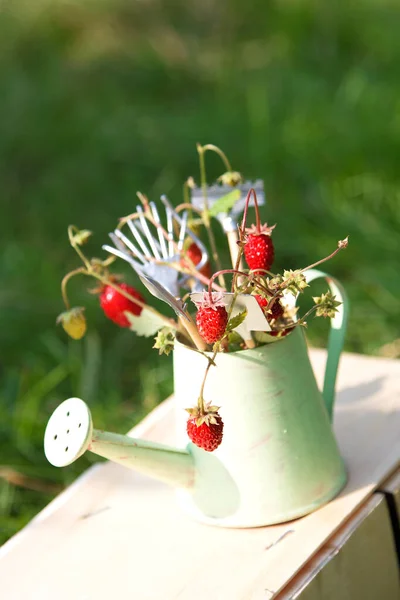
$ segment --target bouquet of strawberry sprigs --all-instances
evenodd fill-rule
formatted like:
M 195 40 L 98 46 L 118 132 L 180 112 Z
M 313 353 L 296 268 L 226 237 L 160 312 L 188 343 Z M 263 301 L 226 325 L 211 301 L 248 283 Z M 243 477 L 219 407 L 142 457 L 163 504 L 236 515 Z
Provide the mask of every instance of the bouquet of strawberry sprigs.
M 69 226 L 68 231 L 69 240 L 84 264 L 65 276 L 61 287 L 66 310 L 57 319 L 71 338 L 80 340 L 87 330 L 83 307 L 71 307 L 67 295 L 67 284 L 71 277 L 81 274 L 93 277 L 100 283 L 95 292 L 105 316 L 121 327 L 129 328 L 140 336 L 156 336 L 154 347 L 162 354 L 169 354 L 178 335 L 187 345 L 204 354 L 208 359 L 197 405 L 188 409 L 187 433 L 193 442 L 208 452 L 215 450 L 222 442 L 223 424 L 218 407 L 204 401 L 203 392 L 207 375 L 218 353 L 240 351 L 266 344 L 279 342 L 297 327 L 305 327 L 310 316 L 334 317 L 340 303 L 330 291 L 313 298 L 314 304 L 302 317 L 298 315 L 294 299 L 308 287 L 305 272 L 332 258 L 348 245 L 348 239 L 341 240 L 330 255 L 304 268 L 275 273 L 271 271 L 274 260 L 274 247 L 272 237 L 275 227 L 261 224 L 256 190 L 249 183 L 244 183 L 241 174 L 233 170 L 225 154 L 216 145 L 197 146 L 200 162 L 201 186 L 197 189 L 192 177 L 184 183 L 184 202 L 173 208 L 166 202 L 167 228 L 163 225 L 154 204 L 139 192 L 140 205 L 135 213 L 122 218 L 111 236 L 116 247 L 104 246 L 112 255 L 103 260 L 86 257 L 82 249 L 92 232 Z M 154 296 L 166 302 L 176 313 L 177 319 L 166 316 L 146 302 L 141 292 L 109 271 L 117 256 L 128 261 L 142 282 Z M 227 233 L 232 264 L 228 269 L 222 268 L 211 226 L 212 217 L 234 221 L 232 215 L 238 215 L 238 206 L 243 208 L 241 223 L 224 229 Z M 207 186 L 205 168 L 206 151 L 214 151 L 223 159 L 226 170 L 213 188 Z M 248 209 L 251 204 L 255 209 L 255 222 L 248 226 Z M 135 245 L 122 231 L 127 224 L 135 239 Z M 189 297 L 196 310 L 195 316 L 186 308 Z M 211 206 L 209 200 L 216 189 L 218 198 Z M 180 238 L 176 242 L 173 235 L 177 230 Z M 201 195 L 201 204 L 192 200 Z M 229 289 L 226 281 L 230 277 Z

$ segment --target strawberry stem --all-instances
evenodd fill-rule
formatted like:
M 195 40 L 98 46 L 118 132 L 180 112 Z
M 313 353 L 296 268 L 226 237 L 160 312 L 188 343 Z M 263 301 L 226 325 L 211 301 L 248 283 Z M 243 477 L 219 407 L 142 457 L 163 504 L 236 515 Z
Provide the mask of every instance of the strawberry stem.
M 256 216 L 256 228 L 258 233 L 260 233 L 260 227 L 261 227 L 257 197 L 256 193 L 254 188 L 251 188 L 248 193 L 246 198 L 245 205 L 242 222 L 241 229 L 244 237 L 245 232 L 245 228 L 247 216 L 248 207 L 252 193 L 253 194 Z
M 256 279 L 254 279 L 254 285 L 264 292 L 265 294 L 269 296 L 273 296 L 273 292 L 270 290 L 260 282 Z
M 202 382 L 198 400 L 198 406 L 201 411 L 205 412 L 203 395 L 206 381 L 211 365 L 215 366 L 215 359 L 218 353 L 226 335 L 226 331 L 221 339 L 215 343 L 214 348 L 213 354 L 211 358 L 206 355 L 208 359 L 208 364 L 205 371 Z M 228 311 L 228 323 L 231 317 L 238 293 L 239 292 L 235 292 L 233 299 Z
M 249 277 L 248 273 L 243 272 L 235 269 L 226 269 L 217 272 L 213 274 L 209 281 L 209 285 L 208 283 L 209 288 L 208 290 L 209 294 L 210 302 L 212 302 L 212 288 L 214 284 L 214 279 L 220 275 L 225 274 L 232 273 L 236 275 L 241 275 L 245 277 Z
M 115 261 L 117 257 L 115 255 L 111 255 L 101 263 L 103 267 L 107 267 Z
M 207 377 L 211 366 L 216 366 L 214 361 L 218 353 L 221 340 L 215 344 L 214 350 L 213 354 L 211 358 L 207 356 L 208 362 L 203 378 L 199 395 L 198 402 L 199 411 L 203 414 L 205 414 L 204 397 L 204 389 Z
M 189 204 L 190 202 L 190 194 L 189 189 L 190 191 L 190 186 L 188 185 L 188 181 L 186 180 L 183 185 L 183 193 L 184 203 Z M 191 211 L 192 209 L 192 205 L 190 209 Z
M 149 201 L 146 195 L 145 195 L 139 191 L 136 194 L 141 202 L 144 208 L 145 212 L 148 211 L 149 211 Z
M 188 202 L 184 201 L 186 202 L 180 204 L 175 207 L 175 212 L 179 213 L 180 212 L 185 209 L 187 209 L 197 213 L 197 214 L 202 215 L 202 211 L 189 202 Z
M 301 268 L 301 272 L 304 272 L 317 266 L 331 259 L 343 249 L 347 246 L 345 245 L 340 245 L 340 242 L 338 246 L 329 256 L 328 256 L 306 267 L 302 269 Z
M 235 266 L 234 267 L 236 271 L 239 270 L 244 250 L 244 230 L 243 232 L 239 225 L 238 230 L 239 240 L 237 243 L 239 247 L 239 251 L 237 255 L 236 262 Z M 231 291 L 232 293 L 236 289 L 238 276 L 237 274 L 234 274 L 233 279 L 232 277 Z
M 135 212 L 120 218 L 119 221 L 119 222 L 116 228 L 120 230 L 127 221 L 139 218 L 139 214 L 136 212 Z
M 65 275 L 63 279 L 62 278 L 61 287 L 62 297 L 67 310 L 71 309 L 70 308 L 70 304 L 67 293 L 67 284 L 70 279 L 74 276 L 80 273 L 86 274 L 85 268 L 81 267 L 72 271 Z
M 232 167 L 226 155 L 220 148 L 215 145 L 211 144 L 207 144 L 202 147 L 204 153 L 208 150 L 215 152 L 222 160 L 227 171 L 232 171 Z
M 299 320 L 295 322 L 293 326 L 297 326 L 301 325 L 306 322 L 305 321 L 311 314 L 317 310 L 318 306 L 315 305 L 309 309 Z
M 206 228 L 211 250 L 212 256 L 218 271 L 220 271 L 222 266 L 219 257 L 216 246 L 215 238 L 211 226 L 210 222 L 208 201 L 206 172 L 205 161 L 205 152 L 204 147 L 197 143 L 197 149 L 199 157 L 200 175 L 204 201 L 204 208 L 202 212 L 202 216 L 205 227 Z M 219 284 L 226 290 L 225 282 L 222 274 L 219 278 Z
M 79 256 L 84 264 L 85 264 L 86 268 L 90 268 L 90 264 L 88 260 L 78 245 L 74 240 L 74 233 L 78 233 L 79 229 L 75 226 L 71 224 L 68 228 L 68 234 L 70 245 L 72 246 Z

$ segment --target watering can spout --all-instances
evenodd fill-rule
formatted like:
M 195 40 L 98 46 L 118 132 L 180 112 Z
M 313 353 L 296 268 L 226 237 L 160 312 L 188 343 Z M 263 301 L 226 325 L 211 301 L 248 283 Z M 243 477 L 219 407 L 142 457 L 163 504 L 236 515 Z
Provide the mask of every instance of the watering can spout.
M 163 445 L 122 435 L 94 429 L 90 412 L 88 407 L 80 398 L 70 398 L 59 405 L 50 418 L 45 431 L 44 446 L 46 456 L 50 463 L 58 467 L 66 466 L 76 460 L 88 450 L 98 455 L 179 488 L 189 489 L 193 485 L 194 477 L 194 459 L 189 452 Z

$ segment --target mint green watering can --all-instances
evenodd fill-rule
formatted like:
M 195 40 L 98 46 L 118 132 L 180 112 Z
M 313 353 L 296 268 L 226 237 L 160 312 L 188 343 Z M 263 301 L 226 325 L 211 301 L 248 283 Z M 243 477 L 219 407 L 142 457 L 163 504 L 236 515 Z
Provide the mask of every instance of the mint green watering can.
M 206 381 L 204 399 L 219 406 L 224 425 L 223 442 L 215 452 L 208 453 L 189 443 L 186 433 L 187 408 L 196 404 L 207 361 L 206 357 L 177 341 L 174 350 L 174 376 L 177 448 L 162 445 L 93 429 L 89 408 L 81 399 L 73 398 L 62 403 L 50 418 L 45 435 L 45 452 L 49 461 L 57 467 L 72 463 L 87 450 L 176 486 L 179 505 L 195 518 L 209 524 L 231 527 L 253 527 L 285 522 L 311 512 L 335 497 L 346 483 L 346 472 L 331 427 L 337 369 L 344 339 L 348 306 L 343 288 L 336 280 L 317 270 L 306 271 L 308 283 L 321 276 L 326 279 L 333 293 L 342 304 L 331 322 L 323 392 L 318 389 L 309 359 L 304 333 L 300 327 L 284 338 L 257 348 L 230 353 L 219 353 Z

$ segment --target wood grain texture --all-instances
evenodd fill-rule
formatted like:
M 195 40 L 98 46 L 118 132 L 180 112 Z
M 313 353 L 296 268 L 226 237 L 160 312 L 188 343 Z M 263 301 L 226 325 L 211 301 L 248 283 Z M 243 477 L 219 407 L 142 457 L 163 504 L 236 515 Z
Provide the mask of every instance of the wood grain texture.
M 190 520 L 177 508 L 173 491 L 162 484 L 111 463 L 104 463 L 91 468 L 56 499 L 0 550 L 0 578 L 2 595 L 9 600 L 31 599 L 90 600 L 113 597 L 116 591 L 136 600 L 194 600 L 206 597 L 210 600 L 267 600 L 274 597 L 340 528 L 400 463 L 400 361 L 346 354 L 342 360 L 339 375 L 339 391 L 334 423 L 336 435 L 349 472 L 349 482 L 338 498 L 309 516 L 284 525 L 240 530 L 209 527 Z M 165 443 L 173 443 L 174 421 L 171 400 L 162 404 L 132 431 L 132 435 Z M 313 351 L 311 355 L 317 376 L 321 381 L 325 356 L 324 351 Z
M 276 600 L 344 600 L 374 600 L 379 597 L 388 600 L 398 600 L 400 596 L 400 584 L 396 554 L 388 509 L 385 498 L 382 494 L 376 493 L 362 506 L 323 547 L 309 562 L 283 591 L 276 596 Z

